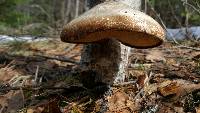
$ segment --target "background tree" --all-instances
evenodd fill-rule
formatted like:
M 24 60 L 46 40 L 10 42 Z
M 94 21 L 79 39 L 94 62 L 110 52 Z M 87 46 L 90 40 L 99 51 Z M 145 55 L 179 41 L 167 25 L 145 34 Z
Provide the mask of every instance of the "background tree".
M 59 36 L 60 31 L 65 23 L 67 23 L 78 15 L 82 13 L 86 10 L 88 5 L 93 5 L 97 4 L 103 0 L 0 0 L 0 33 L 3 34 L 24 35 L 23 34 L 48 36 L 57 37 Z M 198 26 L 200 22 L 200 0 L 141 0 L 147 3 L 146 9 L 148 14 L 156 19 L 158 15 L 159 15 L 166 26 L 170 28 L 186 27 L 194 26 Z M 156 12 L 152 11 L 152 7 Z M 143 7 L 143 11 L 145 11 L 144 9 Z

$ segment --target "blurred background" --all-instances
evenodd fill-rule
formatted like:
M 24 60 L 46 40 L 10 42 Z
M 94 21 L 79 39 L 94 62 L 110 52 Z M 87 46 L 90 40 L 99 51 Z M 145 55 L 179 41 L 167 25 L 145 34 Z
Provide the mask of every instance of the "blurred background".
M 102 95 L 103 99 L 96 100 L 97 95 L 93 92 L 102 93 L 102 86 L 98 86 L 93 89 L 85 89 L 84 84 L 89 83 L 93 80 L 87 75 L 96 75 L 95 71 L 85 71 L 80 64 L 82 44 L 73 44 L 60 42 L 60 33 L 64 25 L 84 12 L 89 9 L 88 4 L 98 2 L 103 0 L 0 0 L 0 113 L 47 113 L 48 111 L 51 113 L 93 113 L 108 109 L 117 113 L 127 110 L 131 113 L 138 111 L 141 113 L 200 113 L 200 21 L 200 0 L 142 0 L 142 11 L 148 14 L 161 24 L 162 27 L 166 30 L 167 38 L 173 40 L 167 41 L 158 47 L 150 49 L 132 49 L 129 58 L 129 64 L 125 84 L 111 86 L 113 90 L 108 91 L 113 92 L 114 96 L 107 97 Z M 84 83 L 82 77 L 86 77 L 89 81 Z M 177 39 L 189 39 L 181 41 Z M 95 63 L 94 59 L 90 60 Z M 64 87 L 64 90 L 59 89 Z
M 87 7 L 88 1 L 86 0 L 0 0 L 0 34 L 12 35 L 16 36 L 17 35 L 27 35 L 38 36 L 55 37 L 59 37 L 59 34 L 64 24 L 68 23 L 68 22 L 82 13 L 89 8 Z M 143 0 L 143 11 L 154 18 L 163 26 L 167 28 L 182 28 L 186 27 L 187 28 L 196 26 L 200 26 L 200 0 Z

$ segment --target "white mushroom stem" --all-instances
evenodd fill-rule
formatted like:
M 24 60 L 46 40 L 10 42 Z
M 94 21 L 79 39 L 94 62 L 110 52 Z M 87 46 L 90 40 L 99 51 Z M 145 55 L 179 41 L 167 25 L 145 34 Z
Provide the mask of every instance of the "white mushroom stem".
M 110 40 L 105 40 L 102 42 L 94 44 L 89 44 L 84 46 L 82 54 L 81 62 L 84 69 L 93 70 L 93 73 L 94 71 L 96 75 L 95 79 L 95 82 L 101 82 L 105 83 L 110 84 L 118 82 L 123 82 L 125 78 L 126 72 L 126 68 L 128 65 L 128 57 L 130 50 L 130 48 L 113 39 L 108 39 Z
M 81 62 L 82 69 L 91 70 L 94 72 L 95 72 L 95 82 L 100 82 L 108 84 L 119 83 L 124 82 L 126 75 L 126 71 L 128 64 L 128 59 L 130 51 L 131 48 L 122 44 L 118 41 L 114 39 L 108 39 L 101 42 L 96 43 L 84 45 L 82 53 Z M 141 0 L 115 0 L 118 2 L 122 2 L 129 5 L 135 9 L 138 10 L 142 9 L 141 8 Z M 114 1 L 112 0 L 104 0 L 107 1 Z

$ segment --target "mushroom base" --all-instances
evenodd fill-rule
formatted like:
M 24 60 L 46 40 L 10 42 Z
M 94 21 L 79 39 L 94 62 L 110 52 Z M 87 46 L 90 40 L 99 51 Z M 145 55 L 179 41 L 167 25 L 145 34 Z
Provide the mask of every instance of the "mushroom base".
M 128 47 L 122 44 L 118 41 L 114 39 L 107 39 L 101 42 L 85 45 L 84 46 L 82 53 L 81 62 L 81 66 L 83 70 L 89 70 L 95 72 L 95 75 L 92 75 L 94 79 L 94 82 L 99 83 L 111 84 L 115 83 L 124 82 L 126 74 L 126 69 L 128 65 L 128 59 L 130 51 L 130 47 Z

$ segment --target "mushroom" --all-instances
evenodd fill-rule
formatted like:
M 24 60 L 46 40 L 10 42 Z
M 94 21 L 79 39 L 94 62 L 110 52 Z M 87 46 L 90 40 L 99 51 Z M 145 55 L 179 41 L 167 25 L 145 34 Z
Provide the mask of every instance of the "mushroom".
M 115 1 L 109 0 L 94 7 L 70 22 L 65 26 L 61 33 L 61 40 L 65 42 L 72 43 L 77 43 L 84 44 L 80 63 L 83 70 L 92 70 L 95 74 L 94 81 L 109 84 L 124 82 L 126 74 L 126 70 L 128 65 L 128 59 L 130 51 L 130 47 L 138 48 L 143 49 L 152 48 L 161 45 L 164 40 L 165 33 L 162 27 L 154 19 L 147 15 L 139 11 L 141 4 L 141 0 L 121 0 Z

